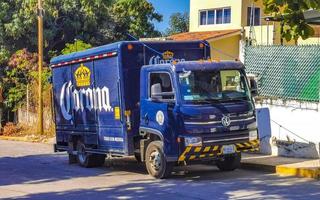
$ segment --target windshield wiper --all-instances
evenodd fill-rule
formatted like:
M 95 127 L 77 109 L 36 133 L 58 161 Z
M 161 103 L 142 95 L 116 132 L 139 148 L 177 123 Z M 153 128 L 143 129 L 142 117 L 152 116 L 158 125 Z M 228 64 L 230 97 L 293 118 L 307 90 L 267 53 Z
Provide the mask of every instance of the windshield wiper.
M 211 102 L 207 100 L 192 100 L 191 102 L 195 104 L 211 104 Z
M 244 96 L 242 97 L 232 98 L 228 97 L 223 100 L 227 101 L 241 101 L 245 102 L 249 101 L 248 97 Z
M 220 102 L 224 100 L 222 99 L 218 99 L 210 98 L 208 99 L 204 99 L 207 101 L 211 103 L 214 102 Z

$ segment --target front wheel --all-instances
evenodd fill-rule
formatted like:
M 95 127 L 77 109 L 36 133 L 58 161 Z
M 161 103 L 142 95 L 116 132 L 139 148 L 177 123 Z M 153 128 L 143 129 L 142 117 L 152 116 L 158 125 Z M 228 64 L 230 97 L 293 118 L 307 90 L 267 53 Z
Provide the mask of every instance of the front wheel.
M 241 159 L 241 153 L 236 153 L 236 154 L 225 156 L 223 160 L 220 160 L 216 161 L 216 164 L 218 168 L 222 171 L 232 171 L 240 167 Z
M 163 142 L 159 141 L 154 141 L 148 144 L 146 151 L 146 155 L 145 162 L 148 173 L 152 176 L 156 178 L 161 179 L 168 177 L 171 173 L 173 168 L 173 163 L 171 162 L 167 162 L 165 156 L 163 149 Z

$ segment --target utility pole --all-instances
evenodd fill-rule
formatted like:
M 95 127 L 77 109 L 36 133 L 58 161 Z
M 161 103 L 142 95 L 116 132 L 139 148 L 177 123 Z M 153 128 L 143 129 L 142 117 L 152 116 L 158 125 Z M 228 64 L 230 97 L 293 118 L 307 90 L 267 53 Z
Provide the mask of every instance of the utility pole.
M 38 130 L 39 134 L 43 135 L 43 107 L 42 88 L 42 78 L 43 58 L 43 9 L 42 0 L 38 0 L 38 45 L 38 74 L 39 78 L 38 83 L 39 86 L 38 89 Z

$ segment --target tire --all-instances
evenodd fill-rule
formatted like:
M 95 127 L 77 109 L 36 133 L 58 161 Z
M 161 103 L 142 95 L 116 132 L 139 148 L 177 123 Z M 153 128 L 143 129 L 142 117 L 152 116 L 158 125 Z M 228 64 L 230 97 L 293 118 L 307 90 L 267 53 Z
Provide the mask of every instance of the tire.
M 95 154 L 87 153 L 85 150 L 85 145 L 80 141 L 78 141 L 77 146 L 77 160 L 80 165 L 80 166 L 88 168 L 93 167 L 98 167 L 103 165 L 105 161 L 105 155 L 99 154 Z
M 70 164 L 74 164 L 78 162 L 77 157 L 77 155 L 75 155 L 68 153 L 68 163 Z
M 225 171 L 232 171 L 240 167 L 241 159 L 241 153 L 237 153 L 229 156 L 225 156 L 223 160 L 217 160 L 216 162 L 216 166 L 220 169 L 218 170 Z
M 158 179 L 168 178 L 167 177 L 172 174 L 171 173 L 173 168 L 174 163 L 170 162 L 167 162 L 166 159 L 163 149 L 163 142 L 159 141 L 152 141 L 147 147 L 145 157 L 145 162 L 147 170 L 149 174 L 150 175 Z

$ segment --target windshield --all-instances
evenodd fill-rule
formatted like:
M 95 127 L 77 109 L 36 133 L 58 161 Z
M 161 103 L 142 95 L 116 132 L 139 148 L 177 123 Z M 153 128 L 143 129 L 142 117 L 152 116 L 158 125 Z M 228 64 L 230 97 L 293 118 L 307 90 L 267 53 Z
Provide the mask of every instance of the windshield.
M 222 101 L 243 100 L 250 100 L 250 95 L 247 83 L 244 74 L 239 70 L 232 70 L 210 71 L 205 71 L 195 70 L 193 71 L 185 71 L 178 73 L 181 94 L 183 100 L 191 103 L 200 102 Z

